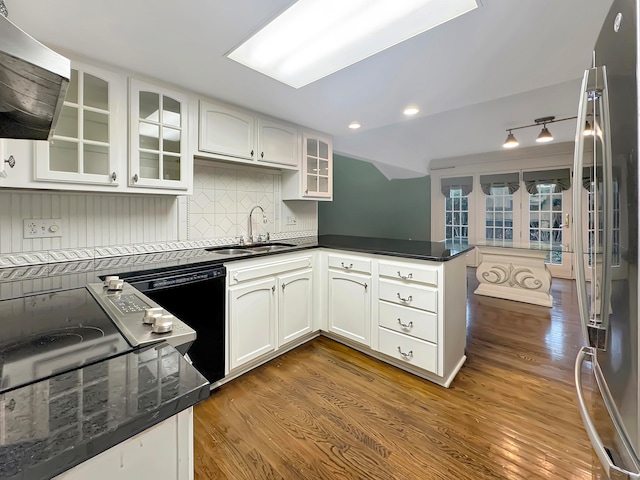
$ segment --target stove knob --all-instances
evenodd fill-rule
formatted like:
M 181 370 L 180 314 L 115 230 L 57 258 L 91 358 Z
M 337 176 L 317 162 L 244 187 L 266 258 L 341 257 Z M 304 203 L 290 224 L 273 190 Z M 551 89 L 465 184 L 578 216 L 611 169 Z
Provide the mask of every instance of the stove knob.
M 165 314 L 156 318 L 156 322 L 152 327 L 153 332 L 158 334 L 171 332 L 173 329 L 173 324 L 174 316 L 169 314 Z
M 119 276 L 106 276 L 103 282 L 105 288 L 109 286 L 110 281 L 115 280 L 119 280 Z
M 119 279 L 113 279 L 115 280 L 110 280 L 108 286 L 108 291 L 123 291 L 124 281 Z
M 164 312 L 162 307 L 154 307 L 150 308 L 146 308 L 144 312 L 144 316 L 142 321 L 144 324 L 153 325 L 156 321 L 157 318 L 161 316 Z

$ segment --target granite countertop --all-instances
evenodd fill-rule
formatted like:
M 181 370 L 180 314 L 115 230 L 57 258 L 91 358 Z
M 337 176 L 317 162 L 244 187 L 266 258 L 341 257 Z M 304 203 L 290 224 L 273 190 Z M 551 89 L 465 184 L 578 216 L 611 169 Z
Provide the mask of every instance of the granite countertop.
M 467 243 L 439 242 L 363 237 L 335 235 L 320 235 L 318 239 L 318 246 L 364 253 L 374 254 L 441 262 L 450 260 L 474 248 L 474 246 Z
M 66 262 L 51 263 L 0 269 L 0 300 L 21 297 L 27 295 L 71 288 L 80 288 L 89 283 L 99 282 L 102 276 L 119 274 L 125 277 L 132 273 L 152 273 L 187 268 L 198 268 L 221 264 L 232 261 L 282 254 L 322 247 L 363 253 L 441 262 L 450 260 L 474 248 L 466 243 L 436 242 L 333 235 L 323 235 L 318 237 L 278 240 L 277 243 L 291 243 L 292 247 L 272 252 L 250 252 L 240 255 L 225 255 L 202 248 L 103 258 Z
M 168 343 L 161 343 L 25 386 L 0 395 L 0 479 L 30 480 L 49 479 L 205 399 L 209 396 L 209 382 Z

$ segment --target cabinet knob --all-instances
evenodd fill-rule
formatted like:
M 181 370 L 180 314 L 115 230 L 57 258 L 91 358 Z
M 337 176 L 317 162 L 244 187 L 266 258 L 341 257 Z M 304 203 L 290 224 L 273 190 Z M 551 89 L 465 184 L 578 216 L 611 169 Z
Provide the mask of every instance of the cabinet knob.
M 254 150 L 251 150 L 250 155 L 252 158 L 254 155 Z
M 264 152 L 261 152 L 260 156 L 261 154 L 261 158 L 264 158 Z
M 4 160 L 5 161 L 3 162 L 8 164 L 10 168 L 14 168 L 16 161 L 13 155 L 10 155 L 9 158 Z
M 111 177 L 110 175 L 111 180 L 115 182 L 117 179 L 117 174 L 116 172 L 112 172 Z
M 286 285 L 287 284 L 283 282 L 282 285 L 282 289 L 284 292 Z
M 138 174 L 135 174 L 133 177 L 133 182 L 136 183 L 138 182 L 139 178 Z
M 274 284 L 272 287 L 272 292 L 276 292 L 275 291 L 276 288 Z

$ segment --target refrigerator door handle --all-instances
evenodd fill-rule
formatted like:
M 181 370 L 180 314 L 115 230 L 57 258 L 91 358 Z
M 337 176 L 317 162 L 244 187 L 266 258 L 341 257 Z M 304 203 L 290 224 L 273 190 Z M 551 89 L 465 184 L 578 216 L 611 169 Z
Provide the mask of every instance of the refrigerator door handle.
M 611 478 L 611 472 L 614 471 L 622 475 L 626 475 L 630 480 L 640 480 L 640 474 L 628 471 L 617 466 L 610 459 L 589 414 L 583 392 L 581 374 L 582 366 L 587 356 L 593 356 L 593 350 L 589 347 L 582 347 L 579 351 L 576 360 L 574 374 L 575 378 L 576 392 L 579 410 L 586 431 L 594 449 L 608 477 Z
M 589 314 L 587 300 L 584 259 L 582 204 L 582 189 L 577 187 L 583 183 L 581 179 L 584 162 L 584 145 L 585 141 L 584 130 L 587 113 L 588 91 L 588 85 L 591 69 L 587 69 L 584 74 L 580 94 L 577 117 L 577 126 L 575 140 L 573 175 L 573 225 L 574 247 L 574 259 L 576 278 L 577 296 L 582 329 L 585 342 L 589 345 L 589 335 L 587 325 Z
M 600 304 L 600 320 L 603 328 L 607 328 L 609 323 L 611 286 L 611 278 L 613 238 L 613 180 L 612 157 L 610 133 L 610 111 L 608 91 L 607 72 L 606 66 L 602 66 L 603 87 L 599 104 L 601 115 L 601 136 L 603 156 L 602 166 L 603 176 L 603 242 L 602 246 L 603 254 L 603 270 Z

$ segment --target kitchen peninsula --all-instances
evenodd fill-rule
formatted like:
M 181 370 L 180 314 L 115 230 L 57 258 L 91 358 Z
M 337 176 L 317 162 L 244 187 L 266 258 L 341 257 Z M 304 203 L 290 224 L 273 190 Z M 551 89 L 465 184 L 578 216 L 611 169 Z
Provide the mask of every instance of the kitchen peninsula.
M 229 272 L 251 270 L 258 266 L 271 268 L 301 256 L 309 257 L 313 267 L 312 314 L 310 333 L 287 345 L 280 345 L 230 373 L 221 384 L 321 334 L 441 385 L 448 387 L 463 363 L 466 333 L 465 304 L 459 299 L 460 286 L 466 283 L 465 256 L 470 247 L 453 248 L 442 243 L 336 236 L 322 236 L 288 240 L 292 246 L 277 252 L 224 255 L 201 248 L 72 262 L 22 266 L 0 270 L 0 305 L 40 297 L 54 297 L 60 292 L 81 288 L 107 274 L 144 271 L 178 271 L 186 266 L 225 264 Z M 170 345 L 159 344 L 102 361 L 4 393 L 0 397 L 6 413 L 2 427 L 5 434 L 0 454 L 3 460 L 0 478 L 48 478 L 62 473 L 60 479 L 77 478 L 101 451 L 114 452 L 139 432 L 163 431 L 162 435 L 185 435 L 184 414 L 190 406 L 207 397 L 209 390 L 208 382 Z M 189 453 L 181 460 L 169 453 L 162 454 L 164 468 L 188 472 L 190 467 Z M 35 302 L 44 314 L 48 308 L 46 302 Z

